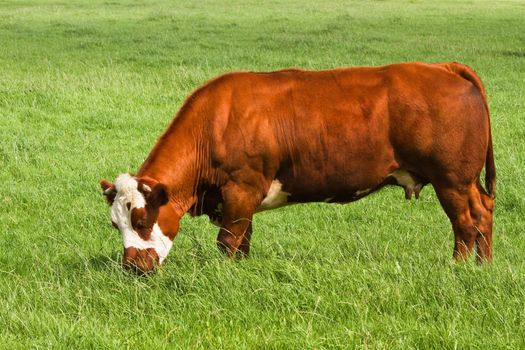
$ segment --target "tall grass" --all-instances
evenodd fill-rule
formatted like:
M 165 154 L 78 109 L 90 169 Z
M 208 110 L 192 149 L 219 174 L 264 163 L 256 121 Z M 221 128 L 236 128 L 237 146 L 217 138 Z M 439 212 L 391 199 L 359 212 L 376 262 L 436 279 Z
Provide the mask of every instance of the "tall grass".
M 399 349 L 444 348 L 525 348 L 525 242 L 523 238 L 525 139 L 525 5 L 520 1 L 449 1 L 445 2 L 355 1 L 332 3 L 278 0 L 269 2 L 251 1 L 157 2 L 139 1 L 118 2 L 0 1 L 0 347 L 7 348 L 350 348 Z M 308 204 L 257 214 L 251 258 L 235 262 L 223 258 L 215 249 L 216 230 L 204 218 L 184 219 L 174 248 L 160 272 L 148 279 L 125 275 L 119 265 L 122 240 L 109 223 L 108 209 L 98 189 L 98 180 L 137 169 L 184 99 L 196 87 L 220 72 L 235 70 L 272 70 L 291 66 L 315 69 L 355 65 L 374 65 L 413 60 L 429 61 L 460 61 L 473 67 L 484 80 L 489 96 L 498 174 L 498 193 L 495 216 L 494 264 L 487 266 L 452 263 L 452 230 L 430 187 L 424 189 L 421 200 L 405 202 L 401 188 L 386 189 L 351 205 Z

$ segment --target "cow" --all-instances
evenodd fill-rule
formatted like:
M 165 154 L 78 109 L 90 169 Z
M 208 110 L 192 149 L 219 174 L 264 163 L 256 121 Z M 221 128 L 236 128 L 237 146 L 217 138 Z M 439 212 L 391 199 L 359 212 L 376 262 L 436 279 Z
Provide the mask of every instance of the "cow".
M 179 230 L 179 221 L 185 213 L 195 216 L 206 214 L 219 228 L 217 246 L 229 256 L 249 255 L 253 213 L 296 203 L 315 202 L 346 203 L 358 200 L 388 185 L 403 186 L 405 198 L 418 197 L 423 186 L 431 184 L 443 209 L 450 220 L 455 237 L 452 257 L 460 261 L 468 260 L 475 244 L 477 261 L 486 262 L 492 260 L 492 231 L 496 178 L 489 113 L 485 91 L 480 79 L 469 66 L 455 63 L 404 63 L 375 67 L 356 67 L 317 71 L 290 69 L 271 72 L 235 72 L 222 75 L 206 83 L 190 95 L 135 175 L 122 174 L 112 183 L 103 179 L 100 184 L 110 205 L 113 225 L 121 231 L 124 243 L 123 265 L 141 274 L 149 272 L 164 261 Z M 485 189 L 480 183 L 480 173 L 485 166 Z

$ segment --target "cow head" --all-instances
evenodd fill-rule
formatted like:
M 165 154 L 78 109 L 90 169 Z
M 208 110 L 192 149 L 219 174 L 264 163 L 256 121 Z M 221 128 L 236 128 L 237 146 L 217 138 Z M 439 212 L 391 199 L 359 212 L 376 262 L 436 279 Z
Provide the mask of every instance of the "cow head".
M 124 246 L 123 266 L 136 272 L 142 274 L 152 271 L 156 265 L 160 265 L 167 256 L 172 246 L 172 240 L 178 229 L 178 216 L 173 217 L 168 232 L 164 232 L 159 223 L 159 215 L 169 200 L 168 189 L 162 184 L 149 178 L 145 179 L 136 178 L 128 174 L 122 174 L 116 178 L 114 185 L 104 179 L 100 183 L 102 189 L 111 208 L 111 219 L 113 224 L 122 234 Z

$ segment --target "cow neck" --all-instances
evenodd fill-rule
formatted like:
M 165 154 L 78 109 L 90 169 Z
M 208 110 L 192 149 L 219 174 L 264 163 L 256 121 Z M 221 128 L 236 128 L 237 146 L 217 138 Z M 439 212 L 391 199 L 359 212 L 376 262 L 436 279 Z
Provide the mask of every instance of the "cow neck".
M 149 177 L 167 186 L 170 194 L 170 201 L 178 213 L 182 215 L 197 201 L 197 189 L 207 169 L 209 169 L 203 140 L 206 140 L 205 135 L 199 135 L 196 131 L 204 129 L 196 127 L 196 123 L 186 116 L 179 115 L 160 138 L 138 172 L 137 177 Z

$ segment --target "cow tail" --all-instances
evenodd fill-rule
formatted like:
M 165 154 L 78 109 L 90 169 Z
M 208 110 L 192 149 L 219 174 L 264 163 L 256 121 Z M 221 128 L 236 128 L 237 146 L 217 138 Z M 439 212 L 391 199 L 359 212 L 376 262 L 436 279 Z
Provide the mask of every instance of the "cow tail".
M 492 198 L 496 198 L 496 171 L 494 159 L 492 137 L 489 111 L 485 89 L 478 75 L 471 68 L 466 65 L 454 62 L 447 64 L 447 68 L 452 72 L 471 82 L 479 91 L 481 93 L 487 114 L 489 127 L 488 144 L 485 166 L 485 186 L 488 193 Z
M 493 152 L 492 137 L 490 129 L 489 130 L 489 143 L 487 153 L 485 168 L 486 168 L 485 184 L 487 191 L 492 198 L 496 198 L 496 172 Z

